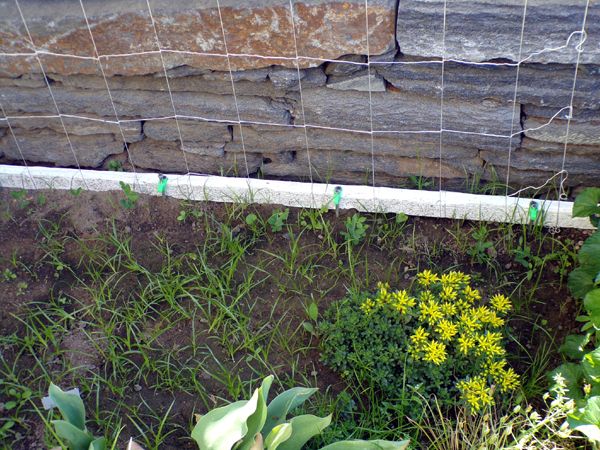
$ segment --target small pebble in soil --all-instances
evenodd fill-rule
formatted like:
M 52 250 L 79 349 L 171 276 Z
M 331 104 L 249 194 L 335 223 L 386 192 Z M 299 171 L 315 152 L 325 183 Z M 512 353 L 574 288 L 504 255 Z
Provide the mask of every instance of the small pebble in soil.
M 131 233 L 131 227 L 129 226 L 125 226 L 124 230 L 127 234 Z
M 133 386 L 135 392 L 139 392 L 143 389 L 142 388 L 139 384 L 135 384 L 134 387 Z
M 511 268 L 512 267 L 512 263 L 508 262 L 510 263 L 508 263 L 505 265 L 505 269 L 507 269 L 507 270 Z
M 317 236 L 319 240 L 323 240 L 324 239 L 323 235 L 320 234 Z
M 316 370 L 312 370 L 314 371 L 311 371 L 311 376 L 317 376 L 318 372 Z

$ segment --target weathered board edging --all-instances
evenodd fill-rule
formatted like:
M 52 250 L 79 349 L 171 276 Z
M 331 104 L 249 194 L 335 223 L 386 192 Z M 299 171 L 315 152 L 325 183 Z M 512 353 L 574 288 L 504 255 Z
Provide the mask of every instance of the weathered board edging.
M 530 198 L 521 198 L 460 193 L 445 191 L 428 191 L 366 186 L 342 185 L 343 192 L 339 208 L 369 212 L 404 213 L 410 216 L 419 216 L 510 223 L 527 223 Z M 227 202 L 242 202 L 264 204 L 277 204 L 292 207 L 321 207 L 326 205 L 333 210 L 333 192 L 336 185 L 324 184 L 198 175 L 166 174 L 168 180 L 166 195 L 176 198 L 200 201 Z M 121 189 L 119 182 L 129 183 L 136 192 L 151 195 L 160 195 L 157 191 L 159 178 L 157 173 L 139 173 L 39 167 L 0 165 L 0 186 L 8 188 L 39 189 L 82 189 L 101 192 Z M 550 227 L 591 229 L 591 223 L 585 218 L 571 218 L 573 202 L 564 201 L 545 201 L 537 200 L 543 213 L 544 225 Z

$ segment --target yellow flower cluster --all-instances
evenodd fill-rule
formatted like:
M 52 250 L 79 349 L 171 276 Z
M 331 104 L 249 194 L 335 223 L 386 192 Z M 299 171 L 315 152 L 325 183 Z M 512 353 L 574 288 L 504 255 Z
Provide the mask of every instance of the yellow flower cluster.
M 439 275 L 427 269 L 418 273 L 416 279 L 420 291 L 416 299 L 405 290 L 391 291 L 387 283 L 379 283 L 377 295 L 362 302 L 360 308 L 366 314 L 371 314 L 379 308 L 385 308 L 400 315 L 404 323 L 414 330 L 410 337 L 409 355 L 414 359 L 438 366 L 459 358 L 473 363 L 473 376 L 456 384 L 462 397 L 474 411 L 478 411 L 483 407 L 493 403 L 493 386 L 497 386 L 501 392 L 508 392 L 518 387 L 519 378 L 512 368 L 507 367 L 505 356 L 506 352 L 502 344 L 503 337 L 500 330 L 505 324 L 505 315 L 513 308 L 509 298 L 501 294 L 493 295 L 487 304 L 483 301 L 481 293 L 470 285 L 470 276 L 458 271 L 453 271 Z
M 460 381 L 457 384 L 458 389 L 461 391 L 463 399 L 467 402 L 474 411 L 480 411 L 484 406 L 489 406 L 494 404 L 492 389 L 488 386 L 485 377 L 478 375 L 469 379 Z

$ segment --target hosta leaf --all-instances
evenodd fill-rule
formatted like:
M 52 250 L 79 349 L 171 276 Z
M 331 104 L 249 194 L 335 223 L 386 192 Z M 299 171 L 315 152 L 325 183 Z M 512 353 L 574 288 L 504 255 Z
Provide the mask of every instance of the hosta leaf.
M 403 450 L 407 448 L 409 444 L 409 440 L 395 442 L 391 441 L 379 440 L 366 441 L 362 440 L 348 440 L 334 443 L 321 448 L 321 450 L 350 450 L 354 449 L 359 450 Z
M 280 394 L 269 403 L 267 411 L 267 418 L 262 430 L 263 436 L 268 436 L 274 426 L 285 422 L 288 413 L 303 403 L 319 389 L 313 388 L 307 388 L 297 387 L 288 390 Z
M 62 415 L 64 419 L 74 426 L 81 430 L 85 430 L 85 411 L 83 401 L 77 394 L 65 392 L 57 386 L 51 383 L 49 389 L 49 398 L 55 403 Z
M 276 450 L 278 446 L 289 438 L 292 434 L 292 425 L 289 423 L 284 423 L 274 427 L 266 438 L 265 441 L 265 450 Z
M 61 439 L 67 443 L 70 450 L 89 450 L 90 445 L 94 439 L 91 434 L 80 429 L 65 420 L 56 420 L 51 422 L 55 426 L 56 433 Z
M 600 203 L 600 188 L 592 187 L 584 190 L 577 196 L 573 206 L 572 213 L 573 217 L 587 217 L 596 214 L 600 214 L 600 206 L 597 205 Z
M 304 444 L 314 436 L 321 433 L 331 422 L 332 416 L 330 415 L 322 418 L 312 415 L 301 415 L 293 418 L 289 421 L 292 427 L 292 433 L 290 437 L 279 445 L 278 450 L 300 450 Z
M 261 387 L 257 389 L 258 395 L 256 411 L 249 417 L 246 424 L 248 430 L 242 441 L 236 449 L 243 450 L 249 450 L 254 444 L 256 435 L 261 431 L 265 422 L 267 415 L 267 406 L 266 402 L 271 385 L 274 378 L 272 375 L 265 378 L 262 383 Z
M 96 439 L 90 443 L 88 450 L 105 450 L 106 448 L 106 439 L 103 437 Z
M 231 450 L 232 446 L 246 435 L 248 430 L 246 423 L 249 417 L 256 411 L 257 407 L 259 392 L 257 388 L 249 401 L 240 401 L 212 410 L 200 418 L 193 430 L 191 436 L 196 442 L 201 450 Z

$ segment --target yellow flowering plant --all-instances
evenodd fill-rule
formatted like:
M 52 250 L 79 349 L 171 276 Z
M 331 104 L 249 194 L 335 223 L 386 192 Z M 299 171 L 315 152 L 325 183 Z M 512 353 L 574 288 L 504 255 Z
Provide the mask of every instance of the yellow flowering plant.
M 519 386 L 519 376 L 507 363 L 504 336 L 507 315 L 512 308 L 510 298 L 498 293 L 486 298 L 470 284 L 470 275 L 455 271 L 439 274 L 426 270 L 417 274 L 412 290 L 392 290 L 388 284 L 379 283 L 377 292 L 370 296 L 365 294 L 345 299 L 328 311 L 321 326 L 324 361 L 351 381 L 373 386 L 389 400 L 403 403 L 413 415 L 422 410 L 418 399 L 434 395 L 442 405 L 453 406 L 459 398 L 474 412 L 478 412 L 493 404 L 498 394 L 504 395 L 513 391 Z M 420 395 L 410 395 L 411 387 Z

